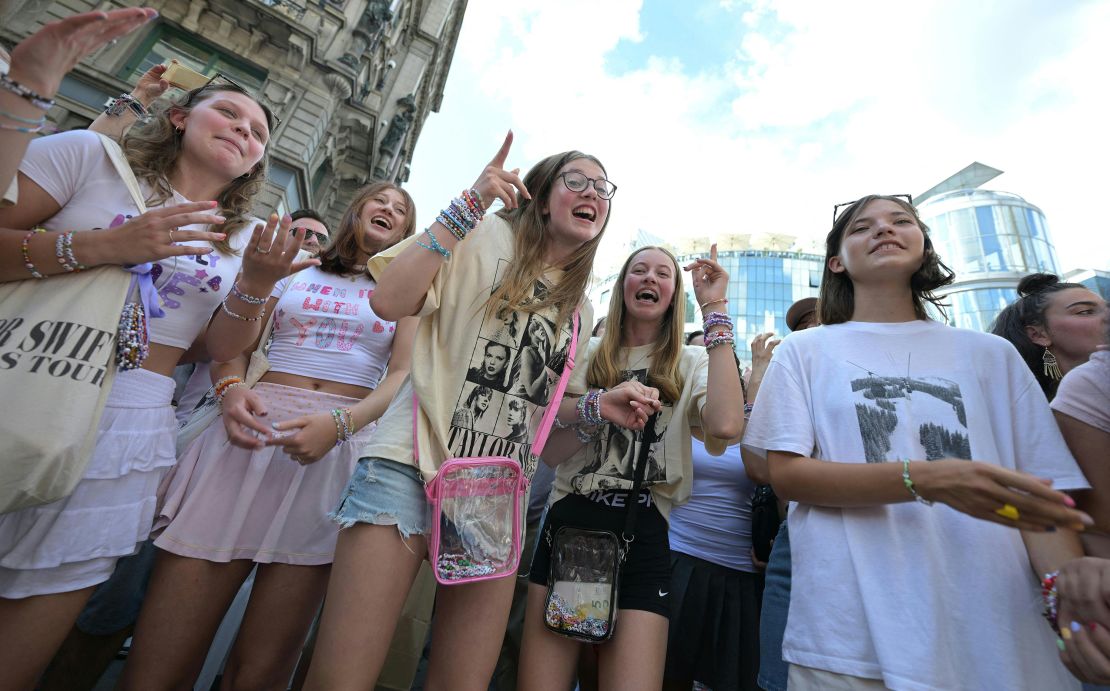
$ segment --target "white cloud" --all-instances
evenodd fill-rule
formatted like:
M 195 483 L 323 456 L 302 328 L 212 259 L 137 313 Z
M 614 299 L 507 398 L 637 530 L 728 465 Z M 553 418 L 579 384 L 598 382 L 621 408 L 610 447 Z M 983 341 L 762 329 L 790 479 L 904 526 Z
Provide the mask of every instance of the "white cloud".
M 1110 22 L 1110 3 L 892 3 L 876 0 L 830 3 L 819 0 L 766 0 L 719 3 L 736 22 L 736 58 L 713 69 L 694 72 L 684 64 L 697 46 L 678 46 L 622 74 L 605 73 L 606 55 L 622 41 L 659 43 L 661 27 L 642 28 L 638 0 L 497 2 L 470 1 L 441 113 L 430 117 L 423 132 L 410 185 L 425 223 L 482 169 L 510 126 L 517 136 L 509 164 L 525 168 L 551 153 L 575 147 L 599 156 L 620 188 L 614 203 L 609 246 L 640 228 L 664 237 L 770 230 L 817 237 L 827 231 L 832 203 L 874 192 L 918 194 L 975 159 L 1009 172 L 987 186 L 1020 194 L 1045 210 L 1064 269 L 1110 265 L 1110 234 L 1098 204 L 1104 197 L 1101 163 L 1110 158 L 1110 138 L 1105 133 L 1110 108 L 1101 71 L 1110 61 L 1110 46 L 1099 34 Z

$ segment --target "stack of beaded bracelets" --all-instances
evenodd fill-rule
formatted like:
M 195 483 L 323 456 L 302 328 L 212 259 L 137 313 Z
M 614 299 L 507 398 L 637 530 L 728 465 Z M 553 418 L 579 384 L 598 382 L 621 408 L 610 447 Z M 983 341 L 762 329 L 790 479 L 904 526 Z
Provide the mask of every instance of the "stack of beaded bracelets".
M 1042 580 L 1041 589 L 1043 600 L 1043 615 L 1052 627 L 1054 631 L 1058 629 L 1058 589 L 1057 587 L 1058 571 L 1054 571 L 1046 574 Z
M 214 386 L 214 394 L 222 412 L 223 399 L 226 393 L 233 388 L 246 385 L 243 379 L 238 376 L 225 376 L 217 381 Z
M 45 98 L 34 91 L 16 82 L 5 73 L 0 75 L 0 87 L 26 100 L 41 110 L 47 111 L 55 105 L 54 100 Z M 46 123 L 46 115 L 36 119 L 25 118 L 0 109 L 0 117 L 21 124 L 11 125 L 4 123 L 0 123 L 0 129 L 30 134 L 42 131 Z
M 75 273 L 88 268 L 78 262 L 74 254 L 72 242 L 74 231 L 69 231 L 63 233 L 58 236 L 55 244 L 55 252 L 57 261 L 66 273 Z
M 229 296 L 233 295 L 248 304 L 256 306 L 265 304 L 268 297 L 257 297 L 246 294 L 239 290 L 237 283 L 233 283 Z M 252 322 L 261 320 L 267 314 L 264 306 L 260 314 L 253 317 L 248 317 L 238 314 L 227 307 L 227 297 L 221 303 L 221 310 L 232 318 L 242 321 Z
M 122 371 L 138 369 L 149 354 L 149 346 L 148 331 L 145 310 L 141 303 L 127 302 L 122 309 L 117 332 L 116 357 L 118 369 Z
M 470 231 L 475 228 L 484 216 L 484 210 L 479 193 L 474 188 L 462 192 L 460 197 L 453 199 L 448 206 L 437 216 L 436 221 L 446 228 L 457 240 L 462 241 Z M 450 259 L 451 252 L 440 243 L 429 226 L 424 232 L 430 244 L 426 244 L 417 240 L 416 244 L 424 248 L 439 254 L 445 259 Z
M 707 351 L 724 344 L 734 344 L 733 322 L 726 313 L 720 312 L 711 312 L 704 315 L 703 320 L 703 326 L 705 346 Z M 727 327 L 723 330 L 711 332 L 711 328 L 721 326 Z
M 586 394 L 579 398 L 576 406 L 579 420 L 574 426 L 575 434 L 581 442 L 587 443 L 596 438 L 596 432 L 590 435 L 582 427 L 596 427 L 604 422 L 600 410 L 600 397 L 607 389 L 600 388 L 589 390 Z
M 330 411 L 336 426 L 337 435 L 336 446 L 346 442 L 353 436 L 354 432 L 352 418 L 352 411 L 348 408 L 337 408 Z

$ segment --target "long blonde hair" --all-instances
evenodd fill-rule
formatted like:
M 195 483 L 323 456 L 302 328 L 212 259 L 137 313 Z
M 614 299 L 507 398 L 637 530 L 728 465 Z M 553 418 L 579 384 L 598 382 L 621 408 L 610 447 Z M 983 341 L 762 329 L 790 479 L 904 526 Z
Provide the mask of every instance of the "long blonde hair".
M 507 301 L 510 310 L 534 312 L 553 306 L 558 308 L 558 322 L 564 322 L 582 301 L 591 276 L 594 257 L 611 215 L 611 205 L 600 232 L 573 252 L 565 265 L 562 280 L 539 300 L 532 302 L 535 283 L 542 277 L 546 268 L 545 258 L 549 244 L 547 229 L 548 219 L 544 214 L 543 209 L 562 168 L 573 160 L 589 159 L 605 172 L 605 168 L 597 158 L 574 150 L 544 158 L 528 172 L 523 181 L 533 198 L 529 201 L 518 194 L 517 208 L 510 210 L 503 209 L 496 214 L 509 223 L 513 231 L 513 259 L 504 278 L 491 296 L 487 304 L 490 309 L 498 309 L 502 300 Z
M 182 100 L 170 105 L 146 123 L 131 128 L 121 141 L 121 146 L 137 178 L 151 186 L 151 196 L 146 201 L 149 206 L 159 205 L 174 197 L 168 178 L 181 151 L 183 139 L 170 120 L 170 115 L 176 112 L 189 112 L 198 103 L 220 92 L 241 93 L 251 98 L 263 109 L 270 131 L 274 126 L 274 119 L 270 110 L 253 96 L 235 85 L 221 84 L 206 85 L 188 92 Z M 263 187 L 268 172 L 268 146 L 267 151 L 250 172 L 235 179 L 222 189 L 217 198 L 219 213 L 227 219 L 218 229 L 228 234 L 226 240 L 211 243 L 221 253 L 234 254 L 229 241 L 232 235 L 250 223 L 250 212 L 254 198 Z
M 629 256 L 623 266 L 612 290 L 605 329 L 600 345 L 593 354 L 587 372 L 587 382 L 590 387 L 612 388 L 624 381 L 619 365 L 623 324 L 626 312 L 623 283 L 636 256 L 647 250 L 657 250 L 665 254 L 673 263 L 675 288 L 670 305 L 659 328 L 659 337 L 647 375 L 647 384 L 659 390 L 661 400 L 673 403 L 680 397 L 684 382 L 679 366 L 684 345 L 683 328 L 685 321 L 685 296 L 681 270 L 674 255 L 664 247 L 649 246 L 636 249 Z

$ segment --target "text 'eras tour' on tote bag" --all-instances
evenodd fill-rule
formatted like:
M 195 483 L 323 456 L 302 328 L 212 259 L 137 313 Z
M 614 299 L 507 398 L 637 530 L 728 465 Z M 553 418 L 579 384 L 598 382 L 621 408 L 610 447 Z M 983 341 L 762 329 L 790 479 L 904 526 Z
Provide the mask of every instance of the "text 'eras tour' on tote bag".
M 432 507 L 432 531 L 428 546 L 429 558 L 436 580 L 444 586 L 504 577 L 516 573 L 521 556 L 521 539 L 528 482 L 519 461 L 499 455 L 469 458 L 449 458 L 440 467 L 435 477 L 425 488 Z M 544 414 L 531 450 L 533 456 L 539 456 L 545 446 L 574 366 L 579 326 L 579 312 L 576 308 L 573 314 L 570 343 L 562 373 Z M 414 396 L 414 455 L 418 456 L 416 435 L 417 402 Z
M 58 500 L 72 492 L 83 474 L 96 439 L 98 423 L 116 372 L 116 343 L 121 313 L 130 293 L 134 274 L 119 266 L 106 266 L 39 280 L 31 279 L 0 284 L 0 391 L 7 402 L 0 418 L 0 514 Z M 103 147 L 128 189 L 140 213 L 147 211 L 139 186 L 121 149 L 114 141 L 101 135 Z

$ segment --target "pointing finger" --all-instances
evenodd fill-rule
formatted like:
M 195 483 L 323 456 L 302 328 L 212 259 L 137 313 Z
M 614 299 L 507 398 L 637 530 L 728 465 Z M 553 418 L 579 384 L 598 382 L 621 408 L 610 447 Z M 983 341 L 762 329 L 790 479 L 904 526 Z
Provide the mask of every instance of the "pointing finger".
M 497 168 L 503 168 L 513 140 L 513 132 L 509 130 L 504 141 L 496 155 L 491 159 L 490 165 Z

